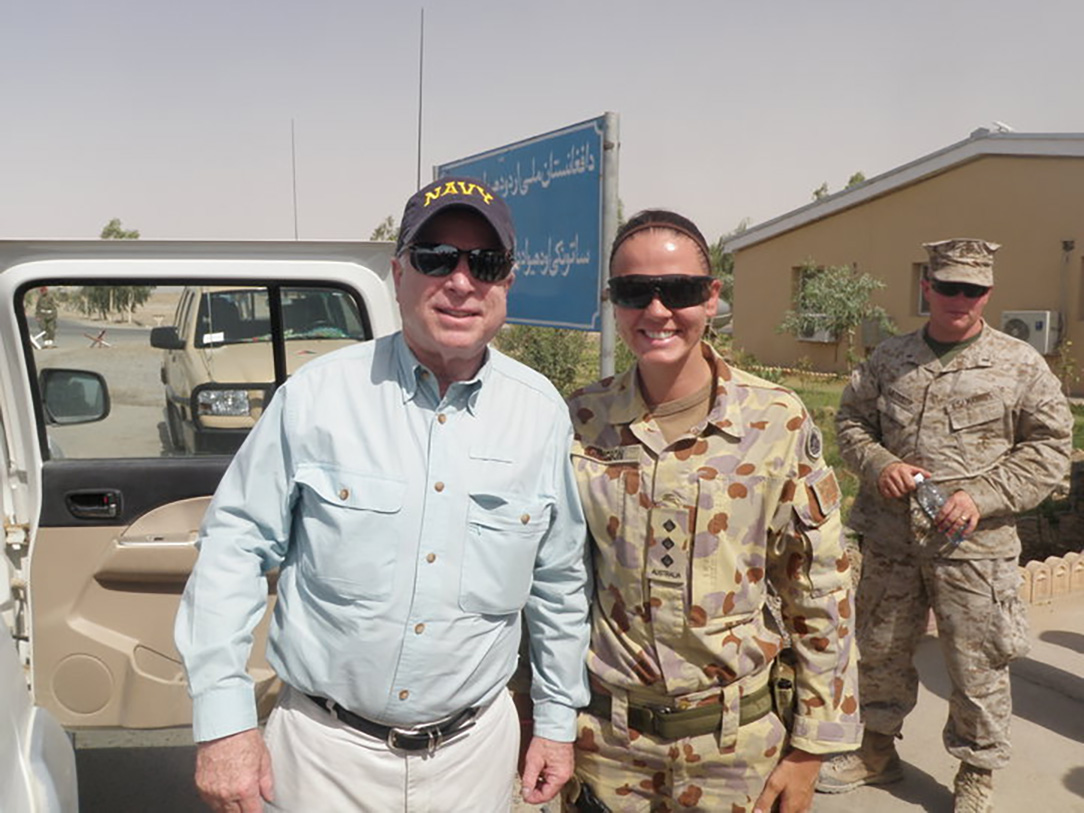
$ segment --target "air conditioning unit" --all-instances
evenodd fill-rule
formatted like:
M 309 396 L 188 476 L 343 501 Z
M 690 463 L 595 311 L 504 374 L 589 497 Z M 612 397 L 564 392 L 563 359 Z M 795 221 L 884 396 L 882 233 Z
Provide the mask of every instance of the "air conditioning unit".
M 1049 355 L 1053 353 L 1060 335 L 1060 315 L 1058 311 L 1035 310 L 1003 311 L 1001 318 L 1001 328 L 1003 332 L 1028 343 L 1043 355 Z
M 837 337 L 826 328 L 816 326 L 827 320 L 827 314 L 816 314 L 803 314 L 814 321 L 807 324 L 806 328 L 800 332 L 797 338 L 801 341 L 823 343 L 836 343 Z

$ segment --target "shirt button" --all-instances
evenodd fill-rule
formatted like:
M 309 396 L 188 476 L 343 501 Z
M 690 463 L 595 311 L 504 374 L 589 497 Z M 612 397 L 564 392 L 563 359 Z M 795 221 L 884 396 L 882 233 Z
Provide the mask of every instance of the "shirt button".
M 522 516 L 521 514 L 520 520 L 522 524 L 526 524 L 528 523 L 530 519 L 530 515 L 526 513 L 525 512 Z
M 425 628 L 425 623 L 417 623 L 414 628 L 415 633 L 420 635 L 424 632 Z
M 437 482 L 434 486 L 435 489 L 438 493 L 443 491 L 445 487 L 444 483 L 442 482 Z
M 349 497 L 350 493 L 349 488 L 343 488 L 339 491 L 339 495 L 340 500 L 345 500 Z
M 437 419 L 440 424 L 445 424 L 447 420 L 447 416 L 443 413 L 442 413 L 438 415 Z
M 429 563 L 433 563 L 436 559 L 436 555 L 433 553 L 429 553 L 426 557 L 426 561 Z
M 409 696 L 409 691 L 404 689 L 399 692 L 399 699 L 405 701 Z

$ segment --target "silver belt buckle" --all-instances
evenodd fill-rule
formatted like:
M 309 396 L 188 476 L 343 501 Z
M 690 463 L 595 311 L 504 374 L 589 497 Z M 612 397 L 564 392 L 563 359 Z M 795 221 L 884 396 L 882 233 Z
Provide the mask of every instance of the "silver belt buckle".
M 398 743 L 398 736 L 426 737 L 427 743 L 425 750 L 427 754 L 431 756 L 443 743 L 443 736 L 439 726 L 434 725 L 415 729 L 407 729 L 395 727 L 390 727 L 386 742 L 389 748 L 403 750 Z

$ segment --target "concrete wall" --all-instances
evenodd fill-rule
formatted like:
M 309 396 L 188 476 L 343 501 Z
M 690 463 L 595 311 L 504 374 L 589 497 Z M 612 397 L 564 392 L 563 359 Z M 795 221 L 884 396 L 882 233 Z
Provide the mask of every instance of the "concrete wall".
M 995 263 L 995 288 L 986 311 L 987 321 L 999 328 L 1002 310 L 1061 310 L 1064 336 L 1073 341 L 1075 354 L 1084 357 L 1084 262 L 1084 158 L 986 156 L 738 251 L 735 258 L 734 343 L 765 364 L 788 366 L 805 357 L 819 370 L 847 370 L 845 346 L 800 341 L 776 330 L 794 295 L 794 270 L 809 258 L 822 266 L 851 264 L 885 282 L 886 288 L 874 294 L 874 301 L 886 308 L 902 333 L 922 326 L 914 266 L 927 260 L 921 243 L 954 237 L 977 237 L 1003 244 Z M 1075 240 L 1075 249 L 1062 251 L 1065 240 Z

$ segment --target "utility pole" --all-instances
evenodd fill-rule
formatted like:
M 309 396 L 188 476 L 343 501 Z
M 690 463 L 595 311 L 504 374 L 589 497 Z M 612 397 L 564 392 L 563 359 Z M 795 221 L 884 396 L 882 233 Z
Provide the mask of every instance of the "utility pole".
M 417 159 L 416 188 L 421 189 L 421 161 L 423 109 L 423 78 L 424 56 L 424 7 L 422 7 L 420 15 L 419 56 L 418 111 L 417 140 Z

